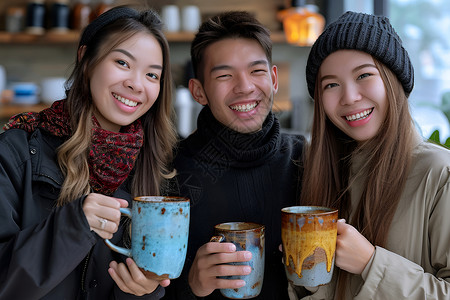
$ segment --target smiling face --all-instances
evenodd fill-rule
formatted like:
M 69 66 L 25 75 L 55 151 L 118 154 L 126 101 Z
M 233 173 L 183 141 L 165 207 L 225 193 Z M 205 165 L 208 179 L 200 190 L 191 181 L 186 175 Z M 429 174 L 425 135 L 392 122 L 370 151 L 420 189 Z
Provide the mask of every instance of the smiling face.
M 360 142 L 366 141 L 375 137 L 386 117 L 388 104 L 385 87 L 383 81 L 371 55 L 364 52 L 353 50 L 339 50 L 329 55 L 323 62 L 319 71 L 319 82 L 322 94 L 321 99 L 325 113 L 332 123 L 346 134 L 357 141 Z
M 96 109 L 94 113 L 102 128 L 111 131 L 118 132 L 122 126 L 129 125 L 139 118 L 149 110 L 159 95 L 160 87 L 160 80 L 162 72 L 163 58 L 161 47 L 155 38 L 150 33 L 138 33 L 114 48 L 94 69 L 90 76 L 90 87 L 93 100 Z
M 256 40 L 241 38 L 228 38 L 213 43 L 206 48 L 204 54 L 203 73 L 204 81 L 203 86 L 198 79 L 190 79 L 189 87 L 195 100 L 201 104 L 209 106 L 215 118 L 224 125 L 236 131 L 243 133 L 255 132 L 261 129 L 264 121 L 272 108 L 273 97 L 278 87 L 276 66 L 271 66 L 260 44 Z

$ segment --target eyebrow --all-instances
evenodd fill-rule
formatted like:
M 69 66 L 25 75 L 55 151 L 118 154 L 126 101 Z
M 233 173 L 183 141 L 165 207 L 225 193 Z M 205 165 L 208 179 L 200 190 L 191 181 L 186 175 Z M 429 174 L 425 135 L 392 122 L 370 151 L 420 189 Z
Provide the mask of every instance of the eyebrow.
M 376 65 L 372 64 L 362 64 L 364 65 L 360 65 L 353 69 L 352 72 L 353 73 L 362 69 L 368 67 L 376 68 L 377 69 Z M 320 78 L 320 82 L 325 81 L 323 80 L 335 78 L 338 76 L 336 75 L 326 75 Z
M 119 49 L 113 49 L 112 52 L 119 52 L 127 56 L 132 60 L 136 62 L 137 60 L 131 53 L 123 49 L 117 48 Z M 160 65 L 150 65 L 148 66 L 152 68 L 161 69 L 162 71 L 163 67 Z
M 376 65 L 368 63 L 369 64 L 364 64 L 357 67 L 353 69 L 353 72 L 357 71 L 364 68 L 369 67 L 377 68 Z
M 216 71 L 223 70 L 228 70 L 233 68 L 229 65 L 216 65 L 218 66 L 214 66 L 210 71 L 210 73 L 212 73 Z M 267 60 L 255 60 L 257 61 L 253 61 L 247 65 L 250 67 L 254 67 L 253 66 L 262 64 L 268 66 L 269 64 Z

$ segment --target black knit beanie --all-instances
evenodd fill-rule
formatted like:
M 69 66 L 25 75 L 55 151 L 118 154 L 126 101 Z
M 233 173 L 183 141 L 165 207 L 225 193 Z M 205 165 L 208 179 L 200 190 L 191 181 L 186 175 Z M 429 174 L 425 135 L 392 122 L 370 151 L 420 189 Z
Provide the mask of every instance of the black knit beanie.
M 115 21 L 119 19 L 126 18 L 138 18 L 140 13 L 136 10 L 129 7 L 120 6 L 116 7 L 110 9 L 103 13 L 95 19 L 88 25 L 86 27 L 83 32 L 79 43 L 78 48 L 83 45 L 88 45 L 91 40 L 101 29 Z
M 371 55 L 391 69 L 403 86 L 406 96 L 409 96 L 414 84 L 414 70 L 407 51 L 403 48 L 401 39 L 391 25 L 387 17 L 347 11 L 339 19 L 328 25 L 312 46 L 308 59 L 306 69 L 306 77 L 309 94 L 314 98 L 314 93 L 317 76 L 320 67 L 324 59 L 333 52 L 343 49 L 351 49 L 363 51 Z

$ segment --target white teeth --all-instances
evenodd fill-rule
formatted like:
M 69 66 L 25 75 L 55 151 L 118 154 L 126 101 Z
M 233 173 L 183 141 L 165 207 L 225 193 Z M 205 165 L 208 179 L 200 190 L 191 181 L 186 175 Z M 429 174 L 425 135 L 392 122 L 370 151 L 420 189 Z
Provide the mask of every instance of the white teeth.
M 348 121 L 352 121 L 359 120 L 366 118 L 373 110 L 373 108 L 372 108 L 356 114 L 352 115 L 345 116 L 345 117 Z
M 133 107 L 137 106 L 138 103 L 134 101 L 128 99 L 120 96 L 113 93 L 113 96 L 118 100 L 124 104 L 128 106 Z
M 253 110 L 259 103 L 260 102 L 255 102 L 251 104 L 238 105 L 228 106 L 232 109 L 236 111 L 243 112 L 247 112 Z

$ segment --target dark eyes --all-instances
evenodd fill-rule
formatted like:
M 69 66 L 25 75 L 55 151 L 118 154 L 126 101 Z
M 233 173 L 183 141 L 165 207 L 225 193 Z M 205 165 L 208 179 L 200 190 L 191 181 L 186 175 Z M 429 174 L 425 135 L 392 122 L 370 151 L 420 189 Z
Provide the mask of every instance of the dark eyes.
M 229 74 L 223 74 L 225 75 L 220 75 L 216 77 L 218 78 L 224 78 L 232 76 Z
M 252 72 L 255 73 L 267 72 L 267 70 L 263 69 L 257 69 Z
M 153 73 L 147 73 L 146 75 L 153 79 L 159 79 L 159 76 L 157 74 Z
M 251 71 L 252 74 L 264 74 L 268 72 L 266 69 L 256 69 Z M 228 74 L 223 74 L 216 77 L 217 79 L 222 78 L 232 77 L 234 75 L 226 73 Z
M 326 89 L 338 86 L 338 84 L 336 83 L 331 83 L 326 85 L 325 84 L 324 89 Z
M 116 61 L 119 65 L 127 67 L 128 65 L 125 61 L 121 60 L 118 60 Z
M 371 74 L 367 73 L 363 73 L 365 74 L 361 74 L 360 77 L 359 75 L 357 79 L 361 79 L 371 76 Z
M 159 75 L 155 73 L 148 73 L 145 75 L 152 79 L 158 80 L 159 79 Z M 120 65 L 124 67 L 127 67 L 128 69 L 129 66 L 127 62 L 123 60 L 116 60 L 116 62 Z
M 340 85 L 337 83 L 328 83 L 330 84 L 326 84 L 323 88 L 323 89 L 327 89 L 332 88 Z M 372 74 L 368 73 L 364 73 L 360 75 L 357 78 L 357 80 L 359 80 L 372 76 Z

